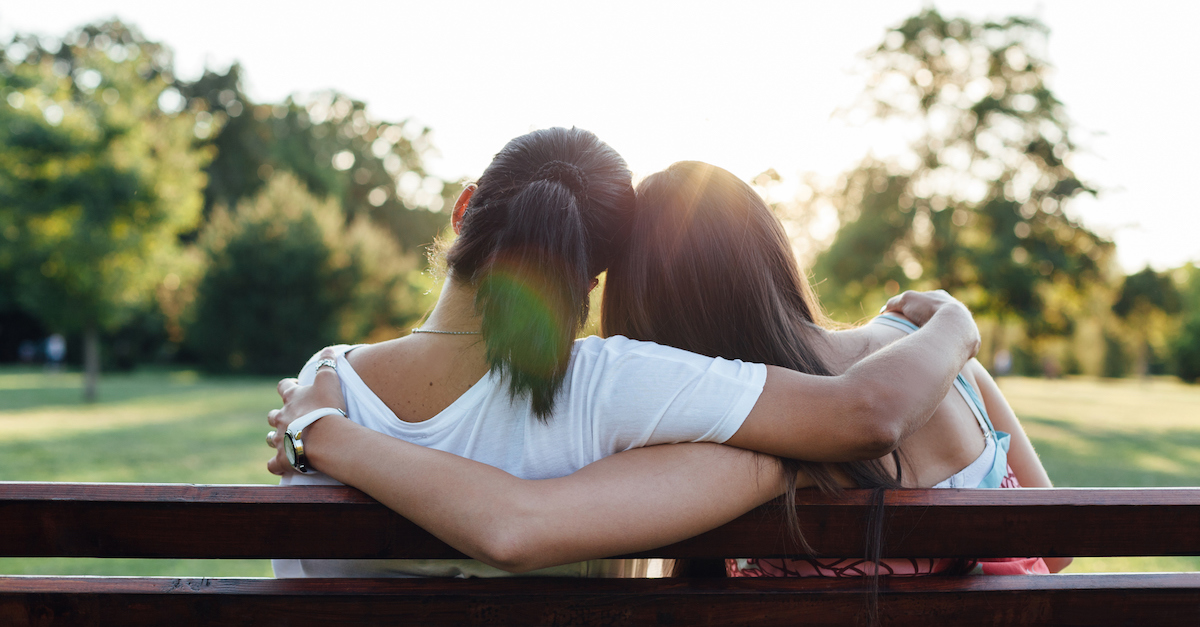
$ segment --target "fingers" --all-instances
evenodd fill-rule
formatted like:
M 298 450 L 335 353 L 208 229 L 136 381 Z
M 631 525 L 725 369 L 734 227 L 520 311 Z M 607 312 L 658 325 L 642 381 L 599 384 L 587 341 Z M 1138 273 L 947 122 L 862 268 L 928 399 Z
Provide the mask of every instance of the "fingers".
M 284 474 L 284 468 L 280 461 L 279 456 L 274 456 L 267 463 L 267 468 L 270 473 L 274 475 L 281 476 Z
M 912 299 L 912 295 L 916 292 L 906 291 L 895 296 L 891 297 L 881 309 L 880 313 L 893 312 L 904 313 L 905 308 Z
M 277 385 L 277 391 L 281 398 L 286 402 L 291 391 L 298 387 L 300 382 L 295 378 L 286 378 L 279 381 Z
M 336 351 L 331 347 L 326 347 L 318 354 L 318 359 L 333 359 L 337 357 Z
M 320 380 L 321 375 L 332 375 L 337 376 L 336 367 L 337 357 L 332 349 L 326 348 L 318 354 L 320 366 L 319 364 L 316 370 L 316 380 Z
M 273 427 L 280 428 L 279 418 L 281 413 L 281 409 L 274 409 L 268 412 L 268 417 L 267 421 L 269 425 Z

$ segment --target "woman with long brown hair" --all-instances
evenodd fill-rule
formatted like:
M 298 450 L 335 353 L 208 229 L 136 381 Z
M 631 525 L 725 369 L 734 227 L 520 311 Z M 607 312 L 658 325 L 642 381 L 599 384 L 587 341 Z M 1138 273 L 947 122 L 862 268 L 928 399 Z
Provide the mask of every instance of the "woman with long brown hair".
M 604 303 L 603 334 L 652 340 L 701 354 L 760 362 L 818 375 L 837 374 L 917 327 L 897 316 L 885 315 L 861 327 L 831 331 L 799 269 L 781 225 L 755 190 L 721 168 L 698 162 L 681 162 L 646 178 L 638 187 L 638 212 L 626 253 L 617 258 L 608 273 Z M 845 487 L 874 488 L 880 505 L 883 489 L 906 487 L 1050 487 L 1050 481 L 1012 411 L 986 370 L 972 359 L 928 422 L 886 458 L 830 464 L 788 459 L 783 464 L 789 502 L 798 485 L 810 485 L 829 493 Z M 974 567 L 954 560 L 880 560 L 877 540 L 868 559 L 731 560 L 728 571 L 735 576 L 831 576 L 924 574 Z M 1047 573 L 1047 563 L 1033 559 L 982 562 L 979 568 L 986 573 Z M 712 565 L 690 564 L 676 572 L 713 572 Z M 1069 559 L 1048 560 L 1055 572 L 1068 565 Z M 879 509 L 871 526 L 879 533 Z M 794 517 L 793 506 L 784 510 Z

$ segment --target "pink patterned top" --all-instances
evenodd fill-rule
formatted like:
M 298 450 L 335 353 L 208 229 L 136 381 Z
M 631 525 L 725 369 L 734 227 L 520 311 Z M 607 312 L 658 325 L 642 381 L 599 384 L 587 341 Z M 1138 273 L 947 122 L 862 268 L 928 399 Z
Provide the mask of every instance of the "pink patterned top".
M 868 576 L 875 573 L 875 564 L 863 558 L 805 558 L 760 559 L 726 559 L 727 575 L 731 577 L 830 577 L 834 578 Z M 880 576 L 908 577 L 928 575 L 955 571 L 989 575 L 1050 574 L 1043 558 L 1001 558 L 970 560 L 963 560 L 948 558 L 889 558 L 881 560 L 879 571 Z M 1021 487 L 1012 470 L 1009 466 L 999 488 L 1017 488 Z

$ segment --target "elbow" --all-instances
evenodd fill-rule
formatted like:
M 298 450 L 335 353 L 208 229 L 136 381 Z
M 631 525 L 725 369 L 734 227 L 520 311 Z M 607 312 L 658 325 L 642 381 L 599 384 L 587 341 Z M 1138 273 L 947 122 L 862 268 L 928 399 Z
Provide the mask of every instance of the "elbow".
M 903 435 L 896 429 L 888 428 L 884 424 L 873 429 L 869 429 L 861 445 L 861 449 L 857 456 L 861 460 L 877 459 L 886 456 L 899 447 Z
M 513 574 L 522 574 L 545 566 L 538 562 L 536 557 L 539 553 L 533 545 L 533 540 L 518 530 L 506 529 L 500 524 L 469 556 L 488 565 Z
M 900 420 L 894 407 L 887 401 L 886 396 L 875 390 L 867 390 L 860 396 L 857 412 L 860 417 L 855 435 L 855 457 L 861 460 L 876 459 L 884 456 L 898 448 L 905 434 Z

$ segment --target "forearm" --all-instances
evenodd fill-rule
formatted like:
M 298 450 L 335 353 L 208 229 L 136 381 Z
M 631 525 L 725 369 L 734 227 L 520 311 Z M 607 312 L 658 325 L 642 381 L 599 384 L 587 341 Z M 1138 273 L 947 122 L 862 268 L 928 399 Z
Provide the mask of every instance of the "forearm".
M 783 486 L 778 460 L 712 444 L 670 445 L 630 451 L 601 460 L 569 476 L 545 480 L 522 480 L 488 465 L 387 437 L 344 420 L 322 420 L 323 426 L 307 434 L 306 443 L 314 466 L 332 477 L 360 489 L 468 555 L 496 567 L 515 572 L 642 550 L 682 540 L 728 521 L 782 493 Z
M 977 347 L 978 335 L 969 313 L 958 304 L 935 311 L 924 328 L 865 358 L 837 377 L 807 375 L 780 368 L 769 368 L 766 384 L 759 400 L 737 433 L 727 442 L 731 445 L 790 458 L 835 462 L 878 458 L 894 449 L 904 437 L 922 426 L 947 393 L 955 377 Z
M 923 426 L 948 393 L 956 376 L 973 356 L 978 346 L 978 332 L 969 313 L 963 307 L 945 307 L 936 312 L 921 329 L 858 362 L 844 373 L 852 386 L 875 394 L 874 402 L 864 403 L 865 411 L 855 416 L 860 422 L 860 429 L 868 432 L 877 429 L 894 442 L 884 453 L 888 452 L 903 439 Z
M 492 501 L 510 475 L 490 466 L 389 437 L 347 420 L 324 419 L 306 429 L 305 441 L 310 461 L 315 468 L 341 482 L 358 488 L 471 557 L 498 566 L 492 556 L 500 542 L 497 535 L 508 527 L 495 521 L 496 513 L 507 511 Z M 514 508 L 518 501 L 513 499 L 507 507 Z

